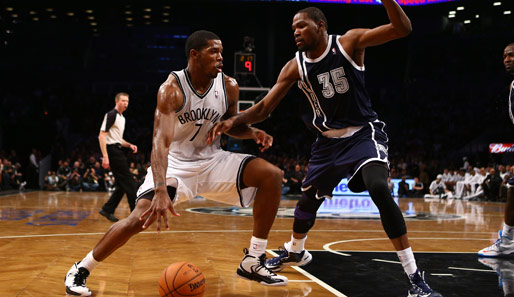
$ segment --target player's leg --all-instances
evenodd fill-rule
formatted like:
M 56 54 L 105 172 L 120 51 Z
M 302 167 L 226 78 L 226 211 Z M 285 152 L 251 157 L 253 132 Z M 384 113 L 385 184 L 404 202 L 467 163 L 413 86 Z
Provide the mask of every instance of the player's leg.
M 505 205 L 504 218 L 504 222 L 502 230 L 499 231 L 499 235 L 497 240 L 494 244 L 479 251 L 478 255 L 482 257 L 496 257 L 509 256 L 514 254 L 514 176 L 508 181 L 507 200 Z
M 135 209 L 128 217 L 113 224 L 95 246 L 92 251 L 87 254 L 81 261 L 74 264 L 66 274 L 65 281 L 66 292 L 71 295 L 80 296 L 91 296 L 91 291 L 86 286 L 86 281 L 88 276 L 96 267 L 101 262 L 126 243 L 130 238 L 143 230 L 142 226 L 145 222 L 139 220 L 140 216 L 149 208 L 154 192 L 152 191 L 139 198 Z M 175 196 L 175 188 L 168 186 L 168 193 L 172 200 Z
M 387 184 L 388 170 L 385 164 L 380 162 L 372 162 L 367 164 L 361 169 L 362 173 L 362 179 L 372 199 L 379 210 L 383 228 L 390 239 L 395 249 L 403 267 L 411 283 L 411 287 L 409 291 L 409 296 L 428 296 L 432 297 L 441 296 L 440 294 L 434 291 L 428 286 L 424 280 L 424 274 L 418 270 L 413 253 L 408 240 L 405 222 L 401 211 L 399 207 L 394 201 L 392 197 Z
M 244 278 L 257 281 L 262 284 L 273 286 L 287 285 L 287 278 L 276 274 L 268 270 L 264 265 L 268 234 L 273 224 L 280 203 L 282 174 L 279 168 L 260 158 L 253 158 L 244 165 L 243 175 L 241 188 L 250 187 L 257 188 L 253 206 L 253 235 L 250 243 L 250 247 L 239 267 L 237 271 L 238 275 Z
M 280 203 L 281 191 L 281 172 L 279 168 L 260 158 L 254 158 L 247 164 L 243 172 L 243 181 L 246 186 L 258 188 L 256 194 L 253 207 L 254 224 L 253 229 L 253 236 L 263 239 L 267 239 L 270 230 L 273 224 Z
M 323 202 L 325 198 L 321 197 L 321 198 L 316 195 L 317 190 L 312 186 L 307 189 L 302 190 L 302 195 L 297 203 L 294 214 L 293 231 L 289 242 L 284 243 L 284 248 L 277 257 L 272 258 L 266 261 L 266 265 L 271 271 L 278 272 L 286 268 L 292 266 L 304 266 L 312 261 L 312 256 L 305 248 L 305 243 L 308 231 L 314 226 L 317 211 Z

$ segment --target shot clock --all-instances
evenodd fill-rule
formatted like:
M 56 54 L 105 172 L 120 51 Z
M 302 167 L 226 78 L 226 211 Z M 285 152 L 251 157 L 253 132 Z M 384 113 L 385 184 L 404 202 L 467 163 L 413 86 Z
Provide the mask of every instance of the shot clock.
M 256 55 L 253 53 L 235 53 L 235 60 L 234 64 L 235 70 L 235 74 L 255 74 L 255 63 Z

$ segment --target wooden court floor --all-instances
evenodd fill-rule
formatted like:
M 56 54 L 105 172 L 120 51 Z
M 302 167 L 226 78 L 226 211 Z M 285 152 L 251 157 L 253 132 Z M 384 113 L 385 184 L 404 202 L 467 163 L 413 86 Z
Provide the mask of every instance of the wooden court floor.
M 132 238 L 129 242 L 96 268 L 88 280 L 88 286 L 96 297 L 121 296 L 158 296 L 158 281 L 161 271 L 169 264 L 180 261 L 192 262 L 202 270 L 206 278 L 206 296 L 244 297 L 249 296 L 312 296 L 346 296 L 344 292 L 338 291 L 312 275 L 300 269 L 288 268 L 281 273 L 290 279 L 287 287 L 267 287 L 238 278 L 236 270 L 243 256 L 243 248 L 248 247 L 251 234 L 252 218 L 248 216 L 234 216 L 189 212 L 188 208 L 209 207 L 221 207 L 225 205 L 200 199 L 178 205 L 181 217 L 171 219 L 171 230 L 157 234 L 154 226 Z M 0 196 L 0 296 L 65 296 L 63 279 L 66 272 L 74 262 L 82 259 L 92 248 L 111 224 L 97 212 L 108 198 L 110 193 L 33 192 Z M 401 211 L 407 210 L 409 201 L 416 212 L 435 215 L 434 219 L 418 220 L 406 220 L 412 248 L 416 252 L 454 252 L 473 253 L 493 242 L 502 223 L 504 205 L 500 203 L 466 202 L 458 200 L 426 201 L 419 199 L 400 199 Z M 379 220 L 343 219 L 319 219 L 309 234 L 306 248 L 313 251 L 392 251 L 392 247 L 386 237 Z M 292 218 L 277 218 L 268 240 L 268 249 L 275 249 L 289 239 L 292 225 Z M 128 205 L 124 199 L 114 214 L 122 219 L 129 214 Z M 282 200 L 281 208 L 294 207 L 296 200 Z M 459 217 L 448 219 L 443 215 L 454 215 Z M 391 286 L 406 285 L 402 283 Z

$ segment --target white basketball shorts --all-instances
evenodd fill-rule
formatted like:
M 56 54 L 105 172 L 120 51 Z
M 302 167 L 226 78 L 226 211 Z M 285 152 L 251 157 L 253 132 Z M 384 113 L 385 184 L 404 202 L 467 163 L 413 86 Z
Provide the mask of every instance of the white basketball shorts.
M 200 196 L 210 200 L 221 202 L 232 205 L 244 207 L 248 207 L 254 199 L 258 188 L 252 187 L 241 188 L 244 168 L 247 163 L 255 157 L 250 155 L 234 153 L 221 150 L 214 154 L 212 158 L 205 160 L 184 161 L 176 159 L 172 156 L 168 156 L 168 167 L 166 175 L 166 180 L 167 186 L 176 187 L 176 192 L 175 197 L 171 197 L 177 203 Z M 153 172 L 149 166 L 144 182 L 139 188 L 137 194 L 138 199 L 148 193 L 154 190 Z

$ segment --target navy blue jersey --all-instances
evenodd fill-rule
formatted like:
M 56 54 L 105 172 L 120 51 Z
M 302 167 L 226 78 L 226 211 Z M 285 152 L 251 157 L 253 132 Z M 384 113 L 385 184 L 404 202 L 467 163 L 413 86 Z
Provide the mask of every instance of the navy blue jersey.
M 300 73 L 301 79 L 298 83 L 299 88 L 304 92 L 311 105 L 314 114 L 313 125 L 321 132 L 333 129 L 340 129 L 352 126 L 362 126 L 377 119 L 377 113 L 372 109 L 370 98 L 365 88 L 365 77 L 364 66 L 358 66 L 344 50 L 338 40 L 339 36 L 330 34 L 327 47 L 321 56 L 314 60 L 307 58 L 304 52 L 296 52 L 296 59 Z

